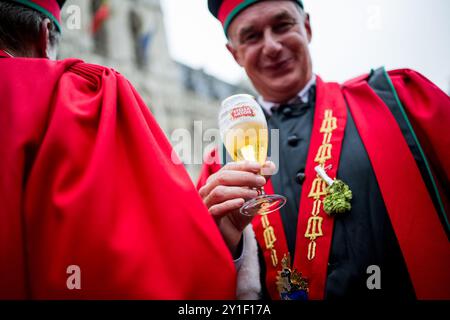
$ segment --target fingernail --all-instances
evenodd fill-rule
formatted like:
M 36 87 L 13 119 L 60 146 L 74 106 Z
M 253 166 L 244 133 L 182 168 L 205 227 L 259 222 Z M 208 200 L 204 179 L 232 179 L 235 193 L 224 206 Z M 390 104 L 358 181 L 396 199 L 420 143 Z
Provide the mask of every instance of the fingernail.
M 271 161 L 266 161 L 264 165 L 266 167 L 275 167 L 275 163 Z
M 256 179 L 256 181 L 258 185 L 262 186 L 266 183 L 266 179 L 264 177 L 260 176 L 259 175 Z

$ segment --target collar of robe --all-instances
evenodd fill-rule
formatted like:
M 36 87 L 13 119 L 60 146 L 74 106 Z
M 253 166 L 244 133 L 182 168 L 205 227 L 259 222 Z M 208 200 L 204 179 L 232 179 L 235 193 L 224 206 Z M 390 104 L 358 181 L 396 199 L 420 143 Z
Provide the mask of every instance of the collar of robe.
M 10 58 L 14 57 L 13 55 L 6 50 L 4 49 L 0 49 L 0 58 Z
M 308 95 L 309 94 L 308 102 L 303 102 L 300 98 L 293 103 L 287 104 L 282 104 L 277 107 L 272 107 L 271 112 L 272 110 L 272 116 L 276 116 L 286 118 L 298 117 L 302 115 L 310 108 L 314 105 L 316 90 L 315 91 L 315 85 L 310 88 Z

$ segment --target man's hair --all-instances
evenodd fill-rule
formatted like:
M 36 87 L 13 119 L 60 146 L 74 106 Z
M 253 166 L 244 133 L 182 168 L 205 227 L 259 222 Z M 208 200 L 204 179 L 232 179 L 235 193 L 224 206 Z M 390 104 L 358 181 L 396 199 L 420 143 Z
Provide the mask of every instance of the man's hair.
M 19 4 L 13 3 L 6 1 L 0 0 L 0 48 L 8 49 L 23 54 L 27 52 L 31 46 L 32 43 L 38 42 L 42 21 L 47 17 L 43 14 L 37 11 Z M 54 47 L 58 45 L 61 36 L 55 24 L 51 21 L 51 26 L 49 32 L 49 41 L 51 46 Z

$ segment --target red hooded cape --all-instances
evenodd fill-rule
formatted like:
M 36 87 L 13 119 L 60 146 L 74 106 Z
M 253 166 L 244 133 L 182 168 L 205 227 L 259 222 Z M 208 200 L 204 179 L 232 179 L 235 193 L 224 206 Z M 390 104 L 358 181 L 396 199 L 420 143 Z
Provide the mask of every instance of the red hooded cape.
M 235 273 L 232 259 L 213 220 L 204 206 L 183 166 L 174 163 L 172 149 L 168 141 L 139 95 L 124 77 L 113 70 L 72 59 L 56 62 L 40 59 L 15 59 L 3 58 L 0 62 L 0 299 L 66 299 L 233 299 L 235 295 Z M 81 290 L 69 290 L 67 284 L 75 273 L 67 268 L 72 265 L 79 266 Z

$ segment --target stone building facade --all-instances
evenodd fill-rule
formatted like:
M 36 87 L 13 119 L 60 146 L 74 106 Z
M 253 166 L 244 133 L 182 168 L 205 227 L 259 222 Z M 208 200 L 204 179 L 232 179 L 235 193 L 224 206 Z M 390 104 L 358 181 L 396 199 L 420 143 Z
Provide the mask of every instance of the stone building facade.
M 232 94 L 251 91 L 249 85 L 237 86 L 231 85 L 204 73 L 173 61 L 170 57 L 167 44 L 162 11 L 159 0 L 110 0 L 103 2 L 99 0 L 68 0 L 63 10 L 63 36 L 59 58 L 78 57 L 89 63 L 101 64 L 113 68 L 127 77 L 141 95 L 172 143 L 177 144 L 173 140 L 175 129 L 186 129 L 194 138 L 194 129 L 197 137 L 202 137 L 205 130 L 217 127 L 217 111 L 222 99 Z M 184 155 L 183 159 L 192 162 L 184 164 L 195 181 L 201 165 L 192 163 L 199 158 L 208 143 L 190 142 L 191 155 Z M 100 28 L 94 33 L 92 29 L 94 15 L 103 3 L 107 3 L 109 13 Z

